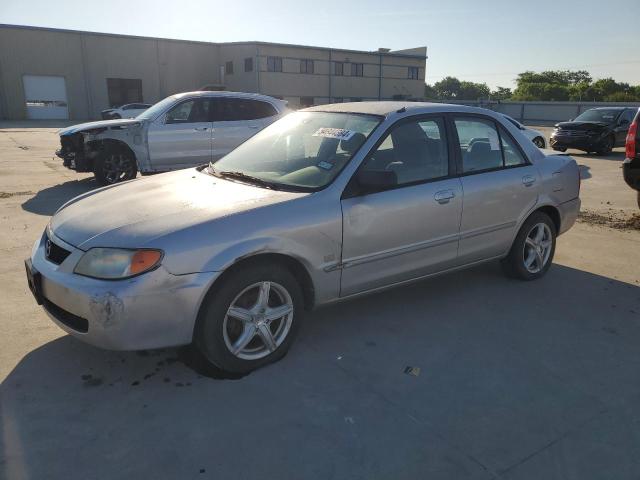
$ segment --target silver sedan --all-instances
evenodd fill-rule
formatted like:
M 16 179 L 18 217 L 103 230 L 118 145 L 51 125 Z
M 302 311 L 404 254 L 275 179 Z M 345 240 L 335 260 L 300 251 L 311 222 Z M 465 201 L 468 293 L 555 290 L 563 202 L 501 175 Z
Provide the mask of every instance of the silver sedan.
M 28 281 L 37 300 L 60 327 L 77 338 L 103 348 L 133 350 L 192 344 L 212 365 L 229 372 L 244 373 L 281 358 L 294 340 L 307 309 L 488 261 L 500 260 L 509 276 L 530 281 L 544 276 L 552 262 L 557 236 L 572 227 L 580 208 L 578 167 L 571 157 L 541 151 L 504 117 L 482 109 L 450 105 L 389 102 L 366 102 L 313 107 L 282 118 L 213 164 L 106 187 L 71 200 L 54 215 L 26 263 Z

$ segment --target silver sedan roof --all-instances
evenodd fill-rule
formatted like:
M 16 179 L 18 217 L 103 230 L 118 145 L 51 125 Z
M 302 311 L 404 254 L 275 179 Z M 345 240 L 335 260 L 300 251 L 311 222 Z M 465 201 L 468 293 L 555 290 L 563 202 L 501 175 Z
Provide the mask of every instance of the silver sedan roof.
M 351 113 L 368 114 L 386 116 L 401 111 L 405 111 L 413 114 L 422 113 L 451 112 L 488 113 L 493 116 L 493 112 L 485 109 L 460 105 L 423 102 L 395 101 L 368 101 L 366 102 L 360 102 L 340 103 L 321 105 L 310 107 L 299 111 L 313 111 L 332 112 Z

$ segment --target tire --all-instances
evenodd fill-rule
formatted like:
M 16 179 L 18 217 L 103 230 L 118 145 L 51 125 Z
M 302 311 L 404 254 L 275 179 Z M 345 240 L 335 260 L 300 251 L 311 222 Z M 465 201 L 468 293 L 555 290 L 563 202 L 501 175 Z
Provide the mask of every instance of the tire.
M 289 270 L 277 264 L 264 262 L 245 267 L 241 267 L 225 276 L 219 285 L 210 291 L 203 302 L 194 333 L 194 346 L 213 367 L 232 374 L 245 374 L 281 359 L 287 352 L 295 338 L 303 321 L 304 309 L 302 289 L 295 277 Z M 267 284 L 269 292 L 267 303 L 263 300 Z M 285 313 L 279 317 L 274 316 L 269 320 L 269 314 Z M 233 307 L 234 313 L 228 314 Z
M 606 155 L 611 153 L 614 147 L 615 141 L 615 139 L 611 136 L 610 136 L 605 139 L 603 144 L 601 146 L 596 152 L 599 155 Z
M 563 147 L 553 147 L 554 152 L 555 151 L 566 152 L 567 148 Z
M 547 146 L 546 145 L 545 142 L 543 138 L 538 136 L 539 137 L 535 137 L 532 141 L 538 148 L 543 149 Z
M 97 183 L 104 186 L 121 182 L 135 178 L 137 174 L 137 166 L 135 157 L 132 153 L 123 149 L 109 148 L 98 156 L 94 162 L 94 173 Z
M 534 212 L 525 222 L 518 233 L 509 253 L 502 263 L 503 269 L 508 276 L 527 281 L 535 280 L 543 276 L 551 266 L 555 251 L 557 231 L 553 222 L 549 216 L 542 212 Z M 540 249 L 536 255 L 536 244 Z
M 117 114 L 113 114 L 111 118 L 112 119 L 120 119 L 122 118 L 121 115 L 116 113 Z
M 637 194 L 637 202 L 639 209 L 640 207 L 640 191 L 638 191 Z

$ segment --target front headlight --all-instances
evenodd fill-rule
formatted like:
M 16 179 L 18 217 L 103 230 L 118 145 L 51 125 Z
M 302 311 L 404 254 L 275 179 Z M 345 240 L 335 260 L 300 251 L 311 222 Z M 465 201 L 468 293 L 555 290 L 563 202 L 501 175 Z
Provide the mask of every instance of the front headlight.
M 73 271 L 77 274 L 94 278 L 111 280 L 129 278 L 144 273 L 153 269 L 158 266 L 163 256 L 163 252 L 159 250 L 145 249 L 131 250 L 127 249 L 107 248 L 92 248 L 83 255 Z

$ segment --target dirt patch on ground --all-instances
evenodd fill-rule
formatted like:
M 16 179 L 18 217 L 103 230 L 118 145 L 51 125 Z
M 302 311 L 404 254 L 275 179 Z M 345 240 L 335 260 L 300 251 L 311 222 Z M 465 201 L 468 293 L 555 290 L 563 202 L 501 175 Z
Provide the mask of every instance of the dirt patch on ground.
M 620 210 L 611 210 L 604 212 L 597 212 L 588 210 L 584 210 L 579 213 L 578 222 L 594 225 L 617 229 L 620 230 L 640 230 L 640 213 L 630 213 Z
M 17 196 L 21 196 L 34 195 L 35 193 L 31 191 L 22 191 L 18 192 L 0 192 L 0 198 L 2 199 L 9 198 Z

